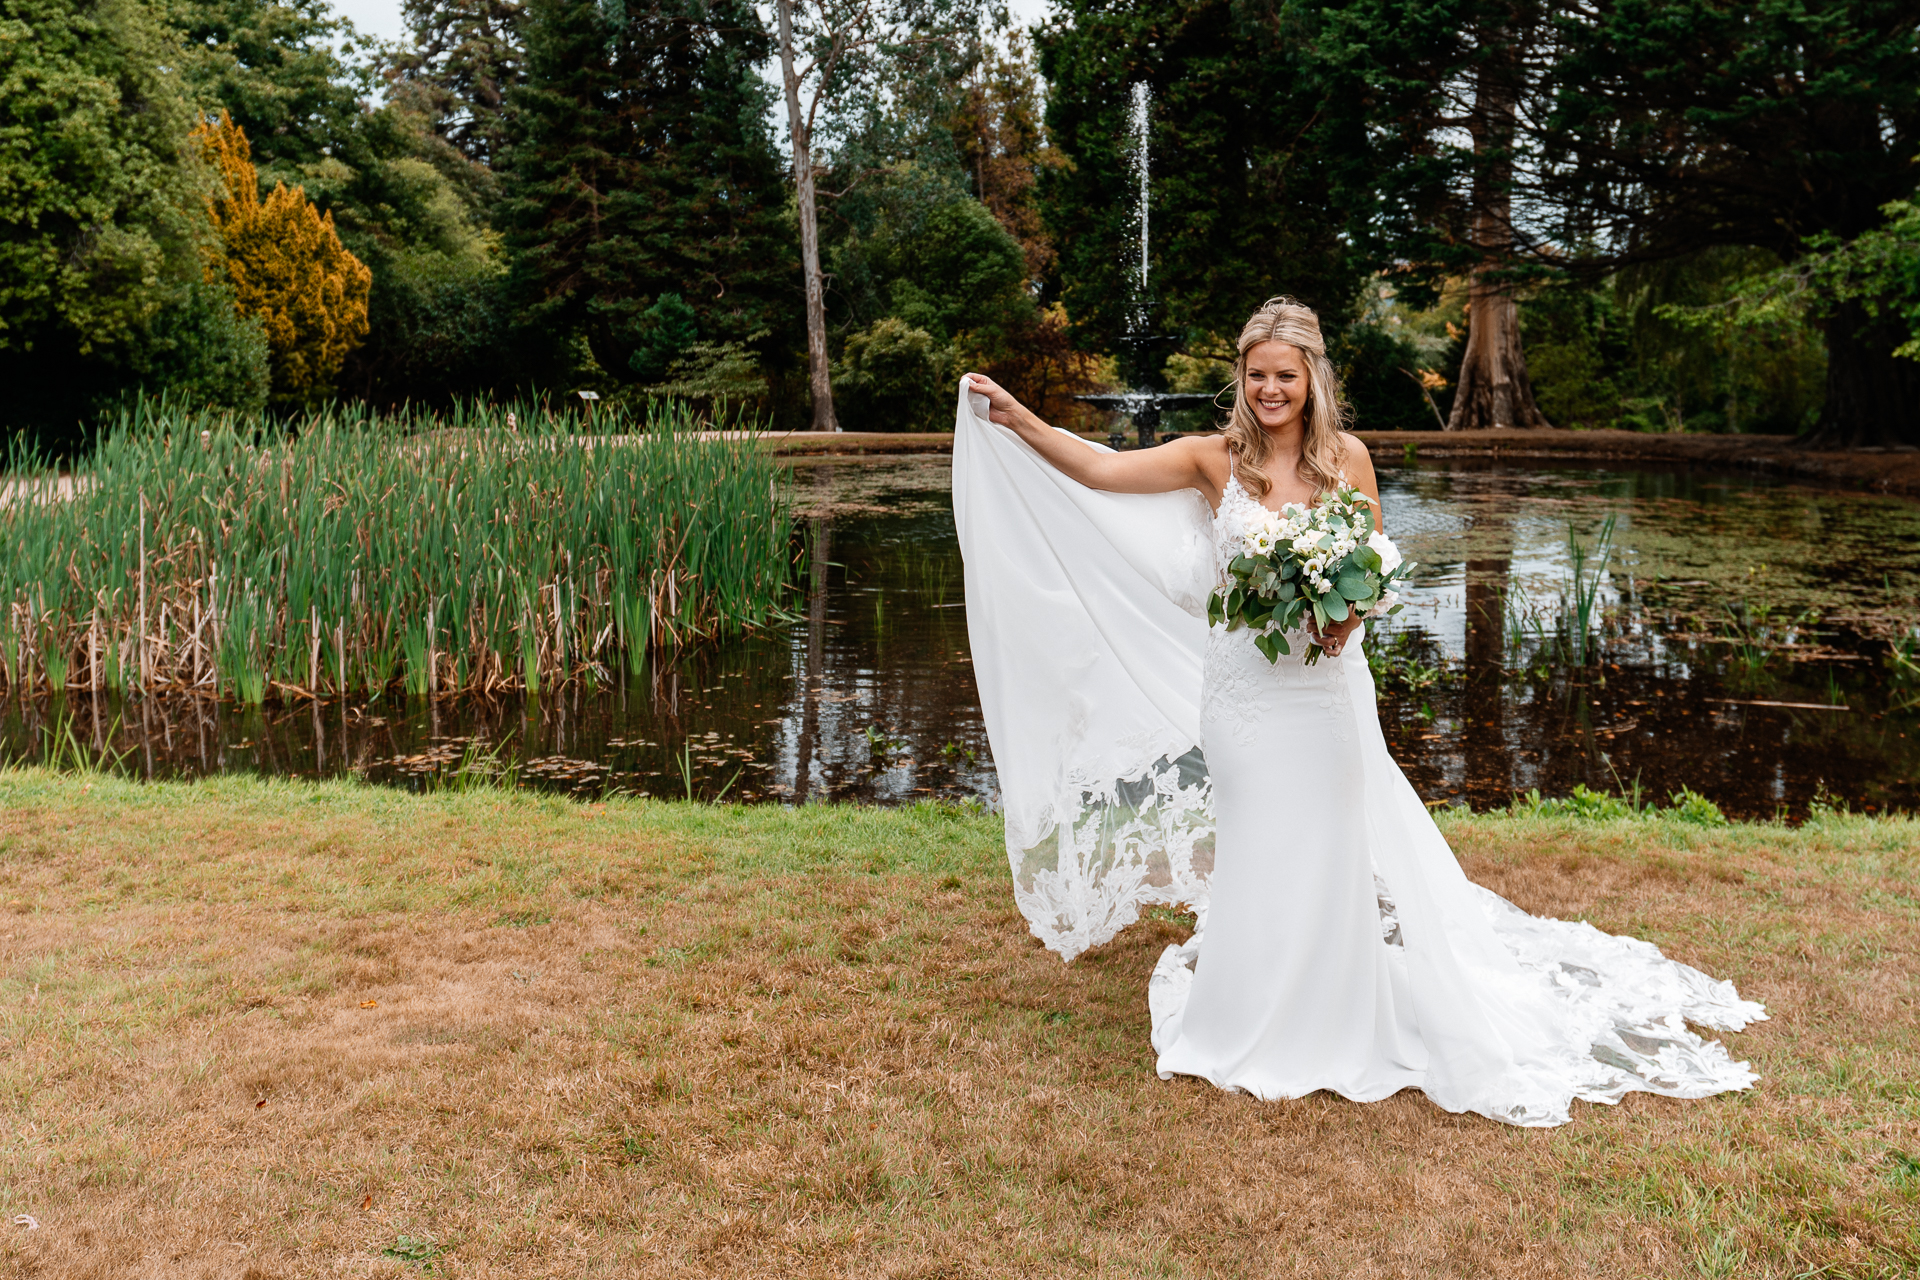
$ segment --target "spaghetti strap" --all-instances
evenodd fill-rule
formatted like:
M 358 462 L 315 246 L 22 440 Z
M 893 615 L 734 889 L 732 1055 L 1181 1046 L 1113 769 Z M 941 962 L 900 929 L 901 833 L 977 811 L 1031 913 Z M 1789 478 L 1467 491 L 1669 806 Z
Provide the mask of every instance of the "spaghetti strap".
M 1236 479 L 1234 469 L 1234 461 L 1235 451 L 1230 443 L 1228 447 L 1229 473 L 1230 483 Z

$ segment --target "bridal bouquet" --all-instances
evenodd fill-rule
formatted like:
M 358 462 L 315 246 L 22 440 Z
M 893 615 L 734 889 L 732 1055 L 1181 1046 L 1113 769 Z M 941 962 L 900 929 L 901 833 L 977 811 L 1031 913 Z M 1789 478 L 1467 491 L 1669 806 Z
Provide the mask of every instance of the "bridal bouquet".
M 1208 606 L 1209 622 L 1260 629 L 1254 644 L 1272 662 L 1291 651 L 1283 632 L 1300 626 L 1309 612 L 1321 631 L 1354 615 L 1365 618 L 1395 613 L 1402 607 L 1396 587 L 1408 577 L 1414 565 L 1404 560 L 1390 538 L 1373 528 L 1372 499 L 1348 485 L 1312 508 L 1291 502 L 1276 512 L 1265 509 L 1247 521 L 1247 549 L 1228 565 L 1227 580 L 1211 594 Z M 1317 663 L 1320 647 L 1312 644 L 1304 662 Z

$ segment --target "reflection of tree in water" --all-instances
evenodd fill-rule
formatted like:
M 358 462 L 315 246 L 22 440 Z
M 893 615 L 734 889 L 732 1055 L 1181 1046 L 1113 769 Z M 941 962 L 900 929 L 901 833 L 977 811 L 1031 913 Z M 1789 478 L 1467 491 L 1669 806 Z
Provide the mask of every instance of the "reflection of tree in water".
M 1513 794 L 1514 759 L 1507 742 L 1506 707 L 1506 599 L 1509 586 L 1513 533 L 1510 519 L 1502 512 L 1487 512 L 1474 518 L 1475 557 L 1464 562 L 1464 655 L 1460 721 L 1466 792 L 1476 807 L 1503 803 Z
M 820 702 L 825 664 L 825 635 L 827 623 L 828 577 L 831 554 L 830 524 L 824 513 L 828 508 L 834 467 L 816 466 L 812 479 L 819 496 L 813 505 L 818 514 L 809 519 L 809 583 L 806 649 L 802 691 L 803 707 L 797 748 L 798 754 L 792 794 L 795 802 L 805 802 L 809 795 L 820 727 Z

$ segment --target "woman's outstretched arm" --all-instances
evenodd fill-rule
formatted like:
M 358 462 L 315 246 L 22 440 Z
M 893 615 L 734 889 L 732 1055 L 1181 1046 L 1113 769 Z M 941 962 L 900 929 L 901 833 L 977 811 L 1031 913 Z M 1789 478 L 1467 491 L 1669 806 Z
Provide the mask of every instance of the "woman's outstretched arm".
M 1212 502 L 1217 501 L 1219 486 L 1207 470 L 1208 442 L 1179 440 L 1158 448 L 1124 452 L 1105 452 L 1087 447 L 1085 443 L 1046 424 L 997 383 L 981 374 L 966 374 L 973 392 L 988 397 L 990 421 L 1010 428 L 1062 473 L 1091 488 L 1124 493 L 1155 493 L 1197 488 Z

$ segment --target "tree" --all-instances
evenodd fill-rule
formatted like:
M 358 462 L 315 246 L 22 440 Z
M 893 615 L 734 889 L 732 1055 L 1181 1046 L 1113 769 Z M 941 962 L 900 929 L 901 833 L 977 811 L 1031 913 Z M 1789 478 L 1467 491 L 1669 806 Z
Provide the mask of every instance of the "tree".
M 774 0 L 799 228 L 814 430 L 839 430 L 833 406 L 826 310 L 826 281 L 821 268 L 818 175 L 833 166 L 823 152 L 821 133 L 864 134 L 837 163 L 851 181 L 886 166 L 875 163 L 874 135 L 898 132 L 900 120 L 927 119 L 931 113 L 915 109 L 931 100 L 944 105 L 964 36 L 979 26 L 975 0 Z M 876 126 L 882 113 L 896 116 L 892 130 Z
M 1537 135 L 1528 128 L 1540 111 L 1542 84 L 1555 60 L 1546 8 L 1535 0 L 1351 0 L 1323 8 L 1293 10 L 1307 33 L 1308 62 L 1329 114 L 1358 148 L 1336 172 L 1339 202 L 1349 211 L 1350 234 L 1376 270 L 1389 272 L 1400 287 L 1428 296 L 1446 278 L 1468 279 L 1467 332 L 1446 429 L 1550 427 L 1535 398 L 1523 342 L 1517 291 L 1552 271 L 1560 251 L 1520 214 L 1533 213 L 1523 179 L 1536 168 Z
M 742 0 L 665 0 L 628 6 L 615 20 L 593 0 L 530 0 L 525 16 L 528 79 L 513 95 L 514 124 L 503 207 L 519 295 L 531 324 L 584 336 L 600 369 L 616 380 L 651 382 L 678 342 L 758 342 L 776 350 L 788 328 L 785 302 L 793 283 L 791 236 L 777 162 L 765 124 L 767 93 L 755 70 L 772 50 L 755 11 Z M 694 318 L 692 328 L 681 324 L 665 297 L 674 294 Z
M 1472 154 L 1468 242 L 1476 259 L 1470 276 L 1467 341 L 1446 430 L 1550 427 L 1537 405 L 1526 362 L 1512 276 L 1514 235 L 1513 186 L 1520 113 L 1528 79 L 1527 54 L 1539 18 L 1523 0 L 1521 4 L 1487 5 L 1476 15 L 1472 102 L 1464 117 Z
M 1556 210 L 1570 245 L 1593 244 L 1580 265 L 1589 270 L 1682 257 L 1713 245 L 1752 246 L 1791 262 L 1831 241 L 1850 242 L 1880 225 L 1882 207 L 1913 190 L 1913 160 L 1920 151 L 1920 52 L 1910 0 L 1600 0 L 1556 11 L 1556 40 L 1562 50 L 1548 114 L 1539 122 L 1544 162 L 1537 182 L 1539 198 Z M 1920 365 L 1894 355 L 1905 333 L 1870 299 L 1830 293 L 1814 298 L 1827 346 L 1827 392 L 1815 437 L 1829 444 L 1920 443 Z
M 370 68 L 352 60 L 359 41 L 350 24 L 334 16 L 327 0 L 168 0 L 167 14 L 183 45 L 182 80 L 204 112 L 226 111 L 251 141 L 253 159 L 265 181 L 295 183 L 308 176 L 304 169 L 331 159 L 351 164 L 346 152 L 356 149 L 351 138 L 374 84 Z
M 1037 34 L 1041 70 L 1050 86 L 1046 125 L 1052 142 L 1071 163 L 1043 172 L 1039 185 L 1047 226 L 1061 253 L 1052 295 L 1064 302 L 1084 346 L 1127 351 L 1123 375 L 1135 386 L 1155 385 L 1168 349 L 1150 342 L 1127 345 L 1136 305 L 1143 305 L 1153 328 L 1174 330 L 1188 349 L 1218 350 L 1218 335 L 1236 335 L 1248 314 L 1271 294 L 1286 292 L 1319 309 L 1331 330 L 1348 316 L 1362 277 L 1359 260 L 1342 240 L 1346 220 L 1330 194 L 1333 168 L 1360 143 L 1329 127 L 1322 101 L 1306 77 L 1303 45 L 1283 12 L 1224 0 L 1159 0 L 1120 8 L 1093 0 L 1066 0 L 1063 19 Z M 1138 181 L 1129 153 L 1135 85 L 1147 86 L 1150 148 L 1149 288 L 1141 298 L 1126 277 L 1139 263 Z M 1362 122 L 1343 121 L 1356 134 Z
M 226 286 L 203 281 L 201 255 L 214 231 L 199 211 L 210 177 L 187 142 L 193 109 L 176 73 L 184 54 L 173 34 L 138 0 L 0 0 L 0 183 L 0 377 L 10 389 L 0 408 L 0 422 L 63 454 L 81 446 L 96 415 L 132 391 L 168 392 L 192 403 L 256 409 L 264 399 L 265 352 L 259 329 L 238 319 Z
M 132 341 L 193 270 L 204 228 L 195 217 L 200 177 L 183 145 L 192 111 L 175 78 L 164 71 L 180 54 L 168 33 L 137 0 L 5 0 L 0 11 L 0 144 L 0 349 L 29 351 L 49 343 L 72 344 L 80 355 Z
M 326 395 L 348 354 L 367 334 L 367 299 L 372 273 L 340 243 L 330 214 L 321 214 L 299 188 L 278 184 L 263 202 L 245 134 L 223 113 L 218 123 L 202 123 L 193 133 L 221 178 L 222 190 L 209 201 L 209 212 L 220 234 L 221 251 L 213 256 L 209 271 L 226 274 L 240 313 L 260 320 L 271 354 L 275 392 L 281 400 L 296 402 Z
M 971 182 L 973 194 L 1022 246 L 1029 278 L 1038 285 L 1048 277 L 1057 256 L 1036 194 L 1041 173 L 1061 167 L 1066 161 L 1046 140 L 1043 126 L 1044 96 L 1027 37 L 1018 30 L 1009 36 L 1006 52 L 984 51 L 977 57 L 950 126 L 959 161 Z
M 506 305 L 503 252 L 486 226 L 500 190 L 492 173 L 434 132 L 433 102 L 410 81 L 390 82 L 390 101 L 376 109 L 365 102 L 377 82 L 350 28 L 316 0 L 169 0 L 188 49 L 183 75 L 203 112 L 227 111 L 249 141 L 265 195 L 277 183 L 304 189 L 307 199 L 332 218 L 342 245 L 371 271 L 366 340 L 352 350 L 334 384 L 343 392 L 386 403 L 480 393 L 550 374 L 553 344 L 516 328 Z
M 503 158 L 506 139 L 505 97 L 523 76 L 524 51 L 519 27 L 524 8 L 523 0 L 407 0 L 405 10 L 414 45 L 391 58 L 387 73 L 394 96 L 428 116 L 434 131 L 474 162 L 496 167 Z

